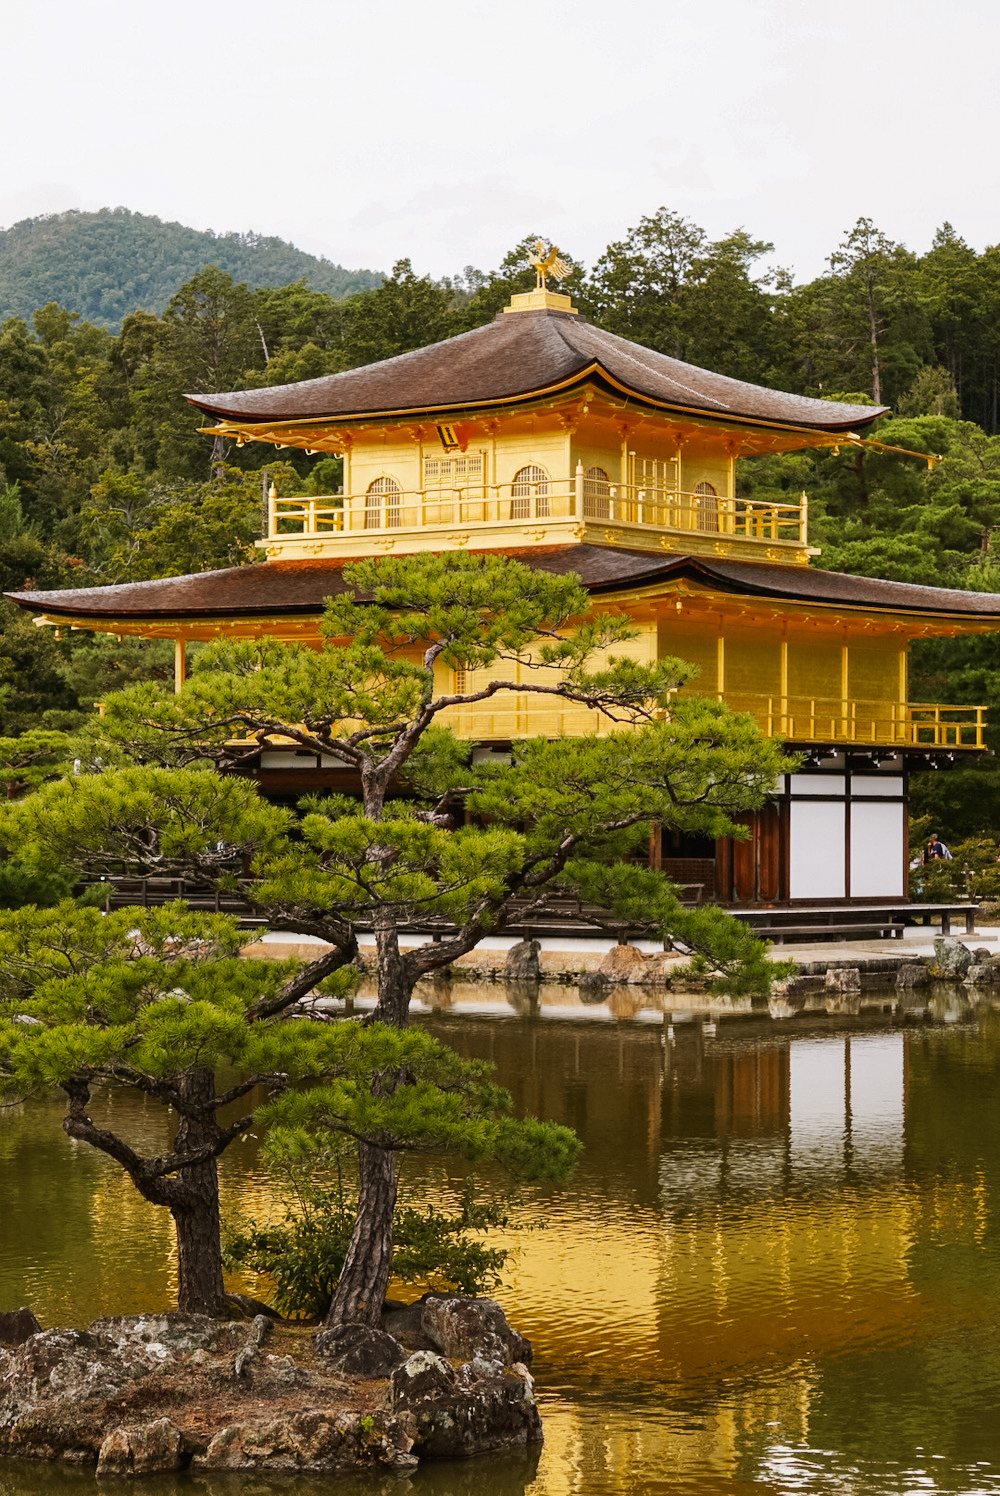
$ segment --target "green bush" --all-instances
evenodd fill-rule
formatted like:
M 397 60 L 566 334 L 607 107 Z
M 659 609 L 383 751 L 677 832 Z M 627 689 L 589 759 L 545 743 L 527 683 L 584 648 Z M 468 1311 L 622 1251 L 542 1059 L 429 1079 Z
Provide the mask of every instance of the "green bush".
M 328 1313 L 348 1248 L 357 1205 L 356 1174 L 351 1151 L 334 1143 L 305 1141 L 301 1134 L 275 1133 L 265 1147 L 266 1162 L 278 1180 L 285 1208 L 281 1222 L 262 1226 L 253 1220 L 227 1238 L 223 1259 L 228 1270 L 245 1270 L 268 1276 L 274 1285 L 270 1302 L 286 1317 L 318 1321 Z M 465 1182 L 452 1213 L 430 1204 L 419 1206 L 401 1200 L 394 1218 L 393 1277 L 399 1281 L 478 1296 L 498 1286 L 510 1252 L 477 1239 L 487 1230 L 510 1227 L 510 1196 L 484 1202 L 477 1198 L 479 1181 L 472 1175 Z

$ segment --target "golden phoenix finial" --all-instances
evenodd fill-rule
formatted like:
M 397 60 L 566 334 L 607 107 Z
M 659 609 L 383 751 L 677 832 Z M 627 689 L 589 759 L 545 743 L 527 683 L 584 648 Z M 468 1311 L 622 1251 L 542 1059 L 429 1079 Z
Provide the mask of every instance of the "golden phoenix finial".
M 534 246 L 534 253 L 529 252 L 529 259 L 537 274 L 537 284 L 536 289 L 544 291 L 546 287 L 546 279 L 549 275 L 560 281 L 571 273 L 572 267 L 559 257 L 558 248 L 554 245 L 546 252 L 544 243 L 539 239 Z

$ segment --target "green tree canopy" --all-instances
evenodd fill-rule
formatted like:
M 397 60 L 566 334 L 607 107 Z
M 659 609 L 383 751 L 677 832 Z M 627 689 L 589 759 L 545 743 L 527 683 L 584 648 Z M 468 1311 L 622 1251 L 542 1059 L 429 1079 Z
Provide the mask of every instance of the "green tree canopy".
M 744 836 L 734 817 L 764 802 L 776 776 L 794 764 L 745 717 L 735 716 L 718 702 L 669 697 L 693 672 L 677 659 L 644 666 L 614 652 L 632 633 L 626 618 L 607 614 L 580 625 L 590 603 L 577 578 L 540 573 L 500 556 L 422 555 L 351 564 L 344 572 L 349 591 L 328 603 L 322 651 L 267 640 L 222 642 L 203 651 L 182 695 L 165 697 L 154 685 L 136 686 L 109 701 L 94 744 L 105 764 L 138 756 L 161 767 L 104 769 L 46 786 L 9 808 L 2 840 L 36 865 L 193 875 L 218 887 L 235 887 L 240 866 L 253 868 L 243 894 L 274 928 L 320 935 L 330 947 L 314 966 L 314 978 L 343 970 L 356 959 L 359 930 L 375 930 L 379 995 L 374 1019 L 404 1029 L 414 983 L 444 967 L 556 891 L 601 899 L 611 928 L 643 919 L 652 933 L 676 932 L 738 981 L 766 987 L 770 973 L 761 941 L 719 911 L 683 911 L 667 878 L 629 862 L 655 825 Z M 610 730 L 601 736 L 519 744 L 509 766 L 471 768 L 466 750 L 440 724 L 447 709 L 513 693 L 552 698 L 602 713 Z M 335 1323 L 376 1317 L 388 1280 L 396 1177 L 393 1151 L 362 1139 L 358 1223 L 332 1312 Z M 302 821 L 258 799 L 252 785 L 233 774 L 278 737 L 345 763 L 359 776 L 360 800 L 332 796 L 309 803 Z M 438 927 L 442 939 L 410 950 L 400 944 L 402 929 Z M 390 1099 L 402 1081 L 401 1070 L 379 1081 L 376 1092 Z M 471 688 L 456 687 L 455 672 L 473 673 Z
M 232 1143 L 271 1119 L 338 1131 L 391 1158 L 401 1149 L 494 1159 L 533 1177 L 566 1179 L 580 1147 L 568 1129 L 510 1115 L 510 1097 L 488 1081 L 489 1066 L 465 1062 L 424 1033 L 295 1016 L 296 1003 L 312 989 L 316 971 L 300 964 L 240 959 L 239 948 L 247 939 L 227 917 L 192 915 L 180 903 L 152 911 L 128 909 L 106 915 L 65 902 L 53 910 L 26 909 L 0 916 L 0 1098 L 20 1100 L 56 1086 L 68 1098 L 63 1130 L 118 1162 L 145 1200 L 170 1210 L 177 1232 L 179 1308 L 188 1312 L 227 1313 L 222 1263 L 217 1160 Z M 153 1155 L 89 1112 L 97 1090 L 134 1090 L 178 1116 L 178 1129 L 168 1152 Z M 405 1075 L 405 1084 L 386 1089 L 384 1076 Z M 225 1122 L 220 1114 L 237 1106 L 242 1114 Z M 284 1093 L 292 1105 L 277 1106 Z

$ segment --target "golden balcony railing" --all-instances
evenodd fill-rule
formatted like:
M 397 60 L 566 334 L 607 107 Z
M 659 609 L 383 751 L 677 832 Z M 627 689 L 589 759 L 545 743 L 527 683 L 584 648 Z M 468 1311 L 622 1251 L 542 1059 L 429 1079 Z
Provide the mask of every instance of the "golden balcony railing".
M 725 691 L 719 697 L 734 711 L 752 715 L 763 733 L 795 744 L 810 743 L 863 747 L 977 750 L 985 749 L 986 707 L 773 696 L 760 693 Z M 450 708 L 441 719 L 462 738 L 493 742 L 536 736 L 557 737 L 614 731 L 618 726 L 598 711 L 572 703 L 553 705 L 551 698 L 514 692 L 487 701 Z M 293 757 L 300 751 L 294 740 L 277 734 L 268 741 L 264 767 L 296 767 Z M 322 767 L 347 767 L 335 754 L 324 756 Z M 232 737 L 232 743 L 249 743 L 255 735 L 249 732 Z
M 344 495 L 269 497 L 269 540 L 363 532 L 391 535 L 394 531 L 462 528 L 469 526 L 484 528 L 574 519 L 641 531 L 694 534 L 800 548 L 807 544 L 808 500 L 804 494 L 798 503 L 772 503 L 699 492 L 674 491 L 641 486 L 595 483 L 578 472 L 575 478 L 549 479 L 543 482 L 494 484 L 474 483 L 455 488 L 431 487 L 413 491 L 389 487 L 386 479 L 364 492 Z
M 797 697 L 727 690 L 719 696 L 733 711 L 751 714 L 764 734 L 792 742 L 867 747 L 981 750 L 985 747 L 986 707 Z M 510 696 L 448 711 L 447 720 L 461 737 L 492 741 L 538 735 L 552 737 L 611 730 L 612 724 L 596 711 L 568 704 L 555 708 L 548 698 L 512 692 Z
M 958 749 L 984 749 L 987 708 L 980 706 L 888 702 L 853 699 L 770 695 L 726 690 L 719 695 L 734 711 L 750 713 L 766 735 L 801 742 Z

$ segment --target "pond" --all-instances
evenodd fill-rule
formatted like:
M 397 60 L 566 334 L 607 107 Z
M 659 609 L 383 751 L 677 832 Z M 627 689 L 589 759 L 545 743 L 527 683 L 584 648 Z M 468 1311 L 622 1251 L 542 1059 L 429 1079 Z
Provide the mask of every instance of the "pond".
M 411 1483 L 423 1496 L 539 1496 L 718 1493 L 1000 1492 L 1000 1012 L 956 989 L 936 989 L 930 1005 L 896 1006 L 894 992 L 866 993 L 859 1012 L 828 1013 L 821 997 L 790 1018 L 716 1007 L 664 1013 L 633 991 L 588 1007 L 572 987 L 516 991 L 466 986 L 428 993 L 418 1020 L 466 1055 L 491 1059 L 520 1108 L 576 1127 L 587 1148 L 571 1188 L 534 1191 L 526 1206 L 548 1226 L 513 1238 L 518 1253 L 501 1296 L 513 1323 L 532 1339 L 547 1442 L 538 1458 L 425 1469 Z M 103 1312 L 135 1312 L 171 1303 L 171 1232 L 165 1214 L 145 1205 L 104 1160 L 62 1136 L 56 1105 L 38 1102 L 0 1117 L 0 1307 L 30 1303 L 44 1325 L 86 1323 Z M 274 1194 L 250 1139 L 226 1155 L 223 1172 L 225 1209 L 267 1212 Z M 94 1490 L 92 1473 L 0 1463 L 0 1495 Z M 164 1478 L 142 1485 L 151 1496 L 263 1494 L 289 1485 L 202 1475 Z M 156 1109 L 119 1098 L 99 1103 L 138 1135 L 164 1136 Z M 383 1485 L 312 1479 L 292 1481 L 295 1496 L 382 1492 Z

